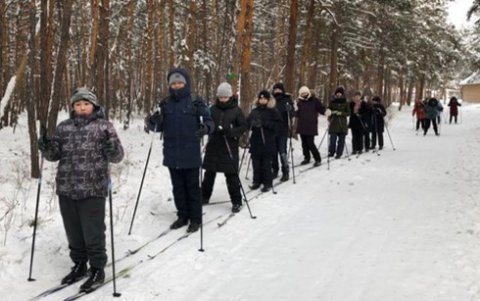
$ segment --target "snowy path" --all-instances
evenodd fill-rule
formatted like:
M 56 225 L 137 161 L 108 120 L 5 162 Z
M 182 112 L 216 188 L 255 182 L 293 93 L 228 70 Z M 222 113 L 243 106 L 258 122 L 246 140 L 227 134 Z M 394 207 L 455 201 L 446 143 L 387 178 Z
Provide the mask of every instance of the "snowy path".
M 413 132 L 409 108 L 396 113 L 389 126 L 397 150 L 393 151 L 385 132 L 385 149 L 380 156 L 368 153 L 357 159 L 333 161 L 329 172 L 325 165 L 298 176 L 296 186 L 290 183 L 278 187 L 276 197 L 270 192 L 251 202 L 251 206 L 258 219 L 251 220 L 246 209 L 220 229 L 214 222 L 205 226 L 205 253 L 198 252 L 199 234 L 179 242 L 155 259 L 141 264 L 130 273 L 129 278 L 117 280 L 118 290 L 123 293 L 122 300 L 266 300 L 379 301 L 413 300 L 417 301 L 480 300 L 480 205 L 478 180 L 480 175 L 480 161 L 477 156 L 480 149 L 480 105 L 463 106 L 463 123 L 456 125 L 442 124 L 442 136 L 434 137 L 432 128 L 426 138 Z M 173 219 L 173 204 L 167 201 L 157 209 L 152 192 L 146 191 L 134 237 L 127 236 L 130 207 L 117 231 L 118 255 L 162 231 Z M 8 265 L 11 270 L 0 272 L 0 292 L 10 300 L 28 298 L 50 285 L 64 273 L 69 258 L 62 258 L 47 279 L 35 284 L 22 283 L 26 277 L 11 278 L 18 266 Z M 144 260 L 184 233 L 182 229 L 171 233 L 118 265 L 117 270 L 139 260 Z M 229 212 L 231 206 L 227 204 L 204 207 L 206 220 Z M 83 300 L 111 300 L 111 284 Z M 219 176 L 213 202 L 228 198 Z M 36 261 L 46 261 L 55 262 L 53 255 L 39 253 Z M 76 291 L 74 287 L 45 300 L 58 300 L 58 296 L 67 296 Z M 28 266 L 28 255 L 20 264 L 22 271 Z M 169 181 L 156 174 L 156 181 Z M 61 241 L 54 245 L 64 248 Z M 65 249 L 60 254 L 66 256 Z

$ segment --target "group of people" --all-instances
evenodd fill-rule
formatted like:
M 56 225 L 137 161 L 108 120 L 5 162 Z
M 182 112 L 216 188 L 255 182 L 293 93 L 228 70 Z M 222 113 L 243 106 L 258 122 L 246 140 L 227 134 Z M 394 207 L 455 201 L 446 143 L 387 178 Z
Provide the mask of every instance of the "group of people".
M 416 115 L 416 124 L 415 128 L 417 132 L 421 127 L 424 133 L 424 137 L 426 135 L 431 125 L 432 125 L 436 136 L 440 136 L 439 127 L 441 123 L 441 117 L 444 110 L 443 106 L 439 100 L 433 97 L 431 98 L 427 98 L 423 100 L 417 99 L 415 103 L 414 107 L 412 111 L 412 117 Z M 457 119 L 459 111 L 458 107 L 462 105 L 459 103 L 457 98 L 453 96 L 449 99 L 448 107 L 450 108 L 449 115 L 449 122 L 451 125 L 452 121 L 457 124 Z
M 387 112 L 378 97 L 373 97 L 371 102 L 359 93 L 355 93 L 352 101 L 348 102 L 344 88 L 339 86 L 326 107 L 307 86 L 301 86 L 295 99 L 287 93 L 282 83 L 276 83 L 271 90 L 263 90 L 259 92 L 248 116 L 239 108 L 237 99 L 229 83 L 223 82 L 217 88 L 215 102 L 208 108 L 204 100 L 192 91 L 190 74 L 184 68 L 174 68 L 167 74 L 169 90 L 168 96 L 161 100 L 152 114 L 145 116 L 145 131 L 162 132 L 163 146 L 163 164 L 169 171 L 177 214 L 177 218 L 170 226 L 171 230 L 186 226 L 189 233 L 198 231 L 202 222 L 202 204 L 208 203 L 211 198 L 217 173 L 224 173 L 232 205 L 231 212 L 240 212 L 242 205 L 242 186 L 239 175 L 239 148 L 242 137 L 248 136 L 247 147 L 251 155 L 253 170 L 253 182 L 249 189 L 260 189 L 265 193 L 272 189 L 273 180 L 281 174 L 280 181 L 289 181 L 288 143 L 300 136 L 303 153 L 302 165 L 309 164 L 313 157 L 313 168 L 321 165 L 321 157 L 313 139 L 318 135 L 318 115 L 325 115 L 328 119 L 328 156 L 340 158 L 343 153 L 347 132 L 351 128 L 353 154 L 375 148 L 378 137 L 379 149 L 383 147 L 383 118 Z M 123 147 L 112 124 L 107 121 L 94 93 L 86 88 L 78 88 L 70 99 L 71 111 L 70 118 L 60 123 L 51 137 L 45 133 L 39 138 L 38 145 L 46 161 L 59 161 L 56 181 L 62 217 L 74 266 L 62 280 L 63 284 L 71 284 L 87 276 L 87 280 L 80 289 L 87 292 L 93 290 L 104 282 L 105 276 L 104 269 L 107 259 L 105 247 L 105 204 L 109 186 L 109 163 L 119 163 L 124 155 Z M 205 153 L 202 159 L 202 142 L 207 135 Z M 201 174 L 201 167 L 206 171 Z

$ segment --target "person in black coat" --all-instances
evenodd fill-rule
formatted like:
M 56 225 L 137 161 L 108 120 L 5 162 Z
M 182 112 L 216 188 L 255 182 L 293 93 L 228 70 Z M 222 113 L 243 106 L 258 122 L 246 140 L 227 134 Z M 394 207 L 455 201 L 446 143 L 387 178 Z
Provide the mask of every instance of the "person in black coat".
M 239 140 L 241 136 L 248 128 L 243 112 L 238 106 L 238 101 L 233 95 L 231 85 L 225 82 L 219 85 L 217 89 L 217 98 L 215 103 L 210 109 L 211 115 L 215 125 L 215 130 L 210 136 L 206 148 L 203 164 L 205 170 L 205 174 L 202 185 L 203 204 L 208 203 L 212 193 L 217 171 L 225 174 L 226 182 L 232 205 L 232 212 L 236 213 L 240 211 L 242 204 L 240 186 L 241 185 L 238 173 L 239 151 Z
M 163 153 L 164 157 L 163 164 L 169 169 L 173 190 L 173 194 L 178 218 L 169 228 L 177 229 L 186 225 L 190 222 L 187 232 L 195 232 L 200 228 L 202 217 L 202 205 L 199 179 L 201 163 L 201 155 L 200 142 L 203 136 L 212 132 L 215 128 L 206 104 L 200 97 L 191 94 L 191 81 L 189 73 L 184 68 L 175 68 L 168 73 L 167 78 L 169 86 L 169 96 L 161 101 L 155 113 L 146 117 L 145 124 L 147 130 L 163 131 Z
M 278 134 L 276 137 L 276 142 L 277 152 L 273 159 L 272 164 L 273 174 L 273 178 L 277 177 L 279 170 L 279 166 L 278 161 L 280 157 L 282 176 L 280 181 L 287 181 L 289 178 L 289 169 L 287 153 L 287 142 L 291 128 L 291 123 L 293 116 L 293 103 L 290 95 L 285 93 L 284 85 L 281 83 L 277 83 L 273 86 L 272 93 L 275 98 L 276 102 L 276 108 L 279 112 L 281 116 L 282 120 L 280 128 L 278 130 Z
M 314 161 L 314 167 L 321 165 L 321 157 L 314 141 L 315 136 L 318 135 L 318 114 L 325 114 L 325 108 L 319 100 L 311 94 L 310 89 L 303 85 L 299 90 L 299 95 L 297 103 L 298 110 L 296 111 L 297 125 L 297 132 L 301 137 L 304 160 L 299 164 L 304 165 L 310 163 L 310 154 L 312 154 Z
M 258 94 L 256 105 L 248 117 L 247 121 L 252 132 L 250 138 L 250 151 L 252 160 L 253 174 L 253 184 L 249 187 L 253 190 L 257 189 L 263 184 L 262 192 L 268 192 L 272 187 L 272 159 L 276 151 L 275 138 L 277 131 L 281 124 L 281 116 L 277 109 L 275 109 L 275 99 L 271 97 L 269 91 L 263 90 Z
M 372 149 L 375 149 L 377 141 L 377 136 L 378 138 L 379 150 L 383 149 L 384 143 L 383 135 L 385 123 L 384 122 L 384 118 L 386 115 L 386 110 L 381 101 L 380 96 L 374 96 L 372 99 Z
M 352 154 L 361 154 L 363 149 L 364 142 L 363 138 L 365 133 L 368 129 L 364 122 L 364 119 L 368 112 L 369 111 L 366 102 L 362 101 L 361 97 L 361 93 L 358 91 L 354 93 L 354 98 L 349 104 L 350 111 L 349 128 L 351 129 L 352 137 Z
M 365 126 L 366 130 L 364 133 L 364 146 L 365 152 L 369 151 L 371 147 L 371 141 L 372 121 L 372 117 L 373 111 L 371 99 L 371 96 L 365 95 L 364 95 L 361 101 L 365 103 L 365 108 L 366 108 L 365 112 L 362 116 L 363 123 Z

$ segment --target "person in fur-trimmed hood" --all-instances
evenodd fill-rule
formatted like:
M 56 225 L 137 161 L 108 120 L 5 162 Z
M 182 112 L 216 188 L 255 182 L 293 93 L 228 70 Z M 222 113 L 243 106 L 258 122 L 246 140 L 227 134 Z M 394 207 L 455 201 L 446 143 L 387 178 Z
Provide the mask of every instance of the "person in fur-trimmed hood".
M 259 94 L 255 103 L 256 107 L 252 111 L 248 117 L 247 121 L 252 132 L 250 138 L 250 151 L 252 160 L 253 174 L 253 184 L 249 187 L 253 190 L 257 189 L 263 184 L 262 192 L 268 192 L 272 187 L 272 159 L 276 151 L 275 138 L 277 131 L 281 124 L 281 116 L 277 109 L 275 109 L 275 98 L 271 97 L 270 93 L 263 89 Z
M 314 166 L 316 167 L 321 164 L 321 157 L 313 138 L 318 135 L 318 115 L 320 114 L 325 115 L 325 108 L 320 101 L 320 100 L 313 96 L 309 88 L 303 85 L 299 90 L 299 95 L 297 99 L 297 109 L 296 113 L 297 123 L 297 132 L 301 137 L 304 160 L 299 164 L 303 165 L 308 164 L 312 155 L 314 159 Z
M 74 265 L 70 273 L 61 280 L 61 284 L 70 284 L 80 280 L 87 275 L 87 261 L 90 266 L 90 274 L 86 282 L 80 286 L 80 290 L 88 292 L 94 289 L 103 283 L 105 277 L 104 270 L 107 260 L 105 245 L 105 205 L 109 182 L 109 163 L 118 163 L 123 159 L 124 153 L 120 140 L 112 124 L 106 120 L 102 108 L 98 105 L 96 96 L 86 88 L 78 88 L 70 99 L 72 112 L 69 119 L 61 122 L 56 128 L 53 135 L 50 139 L 45 132 L 38 141 L 38 145 L 45 159 L 49 161 L 59 161 L 56 179 L 56 191 L 59 197 L 60 209 L 69 245 L 70 255 Z

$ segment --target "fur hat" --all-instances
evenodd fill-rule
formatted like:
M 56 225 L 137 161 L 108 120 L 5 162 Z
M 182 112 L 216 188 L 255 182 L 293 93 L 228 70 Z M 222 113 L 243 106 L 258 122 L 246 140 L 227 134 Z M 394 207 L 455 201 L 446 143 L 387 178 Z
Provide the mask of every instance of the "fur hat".
M 168 78 L 168 84 L 171 85 L 176 82 L 180 82 L 186 84 L 187 84 L 187 80 L 186 79 L 182 74 L 178 72 L 175 72 L 171 74 L 170 75 Z
M 310 90 L 307 86 L 303 86 L 300 88 L 298 93 L 300 97 L 304 94 L 308 94 L 307 99 L 311 97 L 311 95 L 312 95 Z
M 97 98 L 95 94 L 85 87 L 81 87 L 76 89 L 75 90 L 71 98 L 70 99 L 70 103 L 72 107 L 76 101 L 84 100 L 88 101 L 94 105 L 95 107 L 99 107 L 99 105 L 97 102 Z
M 283 83 L 277 82 L 279 83 L 275 83 L 272 88 L 272 92 L 273 92 L 277 89 L 281 90 L 283 94 L 284 92 L 285 94 L 285 89 Z
M 338 93 L 342 93 L 340 94 L 345 95 L 345 88 L 342 86 L 338 86 L 335 90 L 334 94 L 336 95 Z
M 259 92 L 258 97 L 259 98 L 264 97 L 268 99 L 272 98 L 271 97 L 270 93 L 266 90 L 263 90 Z
M 230 84 L 226 82 L 222 82 L 217 88 L 217 91 L 216 96 L 219 97 L 230 97 L 233 95 L 232 88 Z

